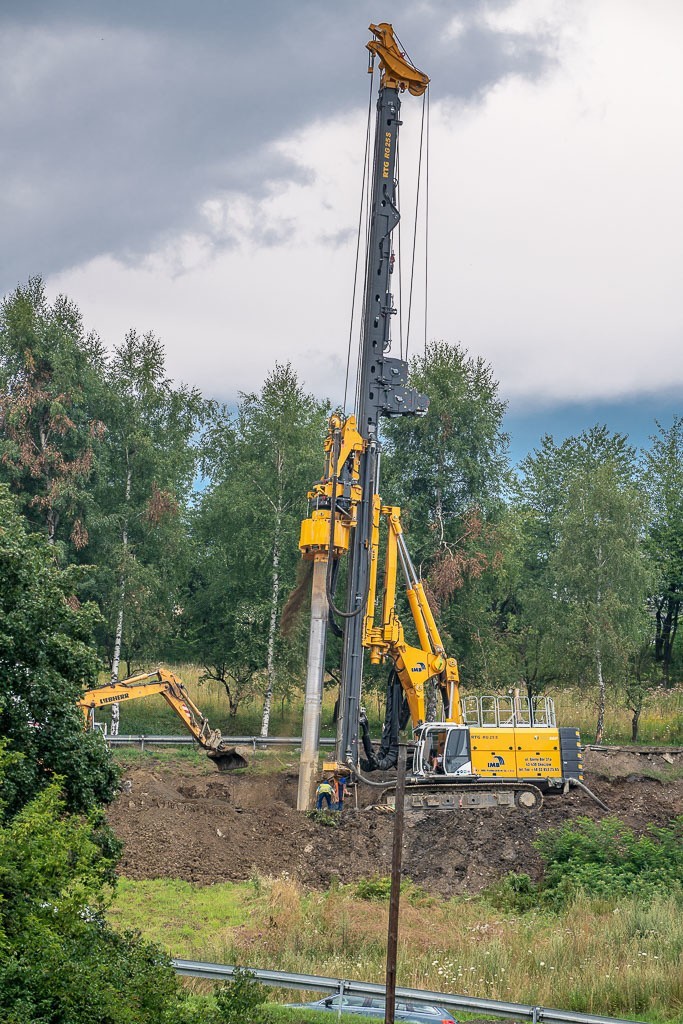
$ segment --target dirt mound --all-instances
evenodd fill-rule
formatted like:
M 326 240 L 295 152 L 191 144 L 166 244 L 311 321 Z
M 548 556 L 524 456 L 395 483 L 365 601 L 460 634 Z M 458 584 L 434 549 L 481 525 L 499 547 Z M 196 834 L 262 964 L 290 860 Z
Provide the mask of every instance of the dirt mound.
M 321 825 L 296 811 L 297 770 L 219 775 L 210 764 L 198 768 L 179 765 L 136 769 L 126 772 L 124 791 L 108 812 L 111 824 L 125 847 L 119 871 L 132 879 L 171 877 L 205 884 L 243 880 L 256 873 L 266 875 L 290 874 L 309 887 L 326 887 L 335 876 L 343 883 L 390 871 L 393 816 L 372 807 L 346 808 L 337 828 Z M 585 814 L 596 819 L 605 814 L 583 794 L 573 790 L 567 797 L 547 797 L 541 813 L 530 814 L 510 809 L 423 812 L 406 815 L 403 871 L 427 890 L 444 896 L 478 890 L 512 869 L 539 876 L 541 863 L 531 843 L 541 830 Z M 642 756 L 628 752 L 615 756 L 587 750 L 586 784 L 625 822 L 639 831 L 652 821 L 663 826 L 683 810 L 683 780 L 662 782 L 645 774 L 673 768 L 658 755 Z

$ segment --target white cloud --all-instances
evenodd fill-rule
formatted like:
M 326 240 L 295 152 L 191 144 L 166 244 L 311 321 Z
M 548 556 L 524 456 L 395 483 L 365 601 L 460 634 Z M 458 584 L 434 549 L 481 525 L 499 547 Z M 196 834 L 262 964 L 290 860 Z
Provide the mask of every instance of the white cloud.
M 683 383 L 683 205 L 679 199 L 683 168 L 683 69 L 679 57 L 683 34 L 683 6 L 661 0 L 646 5 L 614 0 L 570 4 L 524 1 L 495 16 L 506 30 L 524 32 L 551 24 L 557 52 L 557 68 L 534 83 L 516 76 L 503 79 L 478 106 L 438 102 L 439 82 L 432 82 L 429 335 L 461 343 L 492 361 L 504 393 L 528 403 L 624 396 Z M 238 195 L 216 196 L 203 206 L 205 231 L 171 239 L 137 268 L 104 256 L 50 279 L 49 284 L 72 295 L 108 344 L 119 340 L 128 326 L 155 330 L 167 344 L 170 373 L 215 395 L 230 399 L 238 390 L 257 388 L 274 361 L 291 359 L 311 388 L 339 399 L 346 356 L 357 217 L 364 133 L 364 114 L 319 121 L 273 149 L 308 172 L 299 182 L 274 186 L 263 200 Z M 406 97 L 403 110 L 402 195 L 416 172 L 407 150 L 419 130 L 420 102 Z M 404 201 L 404 244 L 409 233 L 410 211 Z

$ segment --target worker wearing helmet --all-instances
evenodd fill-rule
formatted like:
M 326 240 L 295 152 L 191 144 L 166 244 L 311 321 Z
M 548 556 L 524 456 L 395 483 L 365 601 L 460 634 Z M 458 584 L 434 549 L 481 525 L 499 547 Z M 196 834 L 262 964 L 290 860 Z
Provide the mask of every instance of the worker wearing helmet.
M 324 778 L 319 784 L 316 790 L 316 810 L 322 810 L 323 801 L 326 800 L 327 804 L 327 809 L 330 810 L 334 793 L 334 789 L 329 779 Z

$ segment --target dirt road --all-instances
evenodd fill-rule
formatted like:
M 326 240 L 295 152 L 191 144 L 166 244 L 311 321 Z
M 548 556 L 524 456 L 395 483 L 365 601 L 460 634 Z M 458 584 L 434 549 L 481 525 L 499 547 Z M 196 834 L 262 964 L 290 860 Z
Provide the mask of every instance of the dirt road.
M 297 777 L 294 757 L 289 768 L 220 776 L 210 763 L 197 767 L 178 764 L 132 768 L 123 775 L 130 784 L 110 809 L 109 820 L 126 847 L 119 871 L 130 878 L 174 877 L 205 884 L 246 879 L 254 874 L 279 875 L 285 872 L 311 887 L 326 887 L 335 876 L 343 883 L 390 871 L 393 815 L 371 808 L 346 808 L 338 828 L 324 826 L 295 811 Z M 541 830 L 582 815 L 597 819 L 605 814 L 583 794 L 574 791 L 565 797 L 546 798 L 543 810 L 534 814 L 505 809 L 430 812 L 416 817 L 407 814 L 403 864 L 405 874 L 427 890 L 443 896 L 477 891 L 512 869 L 539 877 L 541 862 L 531 843 Z M 683 766 L 683 755 L 640 755 L 628 752 L 608 753 L 586 751 L 586 782 L 622 821 L 639 831 L 651 822 L 664 826 L 683 811 L 683 778 L 661 782 L 643 774 L 674 772 Z

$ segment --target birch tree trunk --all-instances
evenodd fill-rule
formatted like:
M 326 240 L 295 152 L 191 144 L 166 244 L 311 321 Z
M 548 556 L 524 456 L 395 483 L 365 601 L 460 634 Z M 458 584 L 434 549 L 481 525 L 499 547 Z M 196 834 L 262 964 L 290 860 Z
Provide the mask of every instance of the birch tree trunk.
M 606 699 L 605 681 L 603 676 L 601 651 L 599 647 L 596 651 L 596 672 L 599 692 L 598 701 L 598 714 L 595 744 L 602 744 L 604 735 L 604 726 Z
M 280 583 L 280 576 L 279 571 L 282 515 L 282 494 L 280 494 L 275 514 L 275 533 L 273 545 L 271 606 L 267 653 L 267 682 L 264 700 L 260 736 L 268 737 L 275 677 L 275 644 Z
M 602 648 L 598 632 L 598 639 L 596 645 L 595 659 L 596 669 L 596 675 L 598 686 L 598 717 L 596 729 L 596 744 L 602 744 L 604 733 L 604 724 L 606 700 L 606 695 L 605 684 L 603 673 L 602 656 Z M 597 613 L 596 620 L 599 625 L 600 620 L 601 598 L 601 587 L 597 586 L 596 599 Z M 603 565 L 602 548 L 600 544 L 598 547 L 596 563 L 600 571 Z
M 634 709 L 633 708 L 632 723 L 632 734 L 631 739 L 634 744 L 637 743 L 639 726 L 639 721 L 642 710 L 642 705 Z
M 128 545 L 128 534 L 129 510 L 131 491 L 132 474 L 127 451 L 126 453 L 127 469 L 125 495 L 125 508 L 122 532 L 122 567 L 119 579 L 119 605 L 112 662 L 111 677 L 111 683 L 118 683 L 119 673 L 123 630 L 124 609 L 126 593 L 126 568 Z M 119 714 L 119 708 L 118 703 L 112 705 L 112 712 L 111 729 L 112 735 L 118 734 Z

